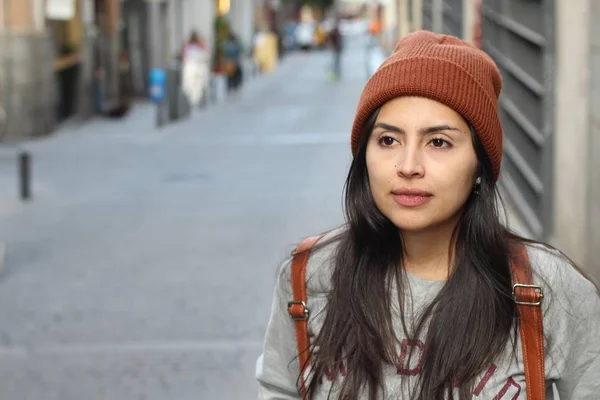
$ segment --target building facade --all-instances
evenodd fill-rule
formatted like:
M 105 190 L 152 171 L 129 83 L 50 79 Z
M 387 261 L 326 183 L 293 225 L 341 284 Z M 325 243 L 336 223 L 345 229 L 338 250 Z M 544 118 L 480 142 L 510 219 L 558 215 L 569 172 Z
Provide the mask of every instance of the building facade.
M 16 141 L 25 140 L 48 134 L 61 124 L 71 119 L 85 119 L 93 115 L 99 102 L 98 95 L 104 96 L 106 101 L 118 95 L 118 58 L 120 25 L 119 20 L 120 0 L 2 0 L 2 24 L 1 28 L 0 105 L 6 117 L 0 135 L 0 141 Z M 98 90 L 98 82 L 103 90 Z
M 216 46 L 215 24 L 218 16 L 225 17 L 246 48 L 253 46 L 255 5 L 262 2 L 238 0 L 2 0 L 0 10 L 2 24 L 0 28 L 0 116 L 0 142 L 26 140 L 51 133 L 66 121 L 83 120 L 99 113 L 106 113 L 131 97 L 143 98 L 147 96 L 149 70 L 154 67 L 175 68 L 182 48 L 193 31 L 199 33 L 213 54 Z
M 58 104 L 54 96 L 56 83 L 54 77 L 63 69 L 68 69 L 71 60 L 55 59 L 54 47 L 47 32 L 42 6 L 29 1 L 17 0 L 4 0 L 0 11 L 2 23 L 0 49 L 1 62 L 0 67 L 0 105 L 4 119 L 0 133 L 0 138 L 4 141 L 11 141 L 21 137 L 34 137 L 52 129 L 56 122 Z M 63 33 L 64 42 L 69 42 L 67 31 Z

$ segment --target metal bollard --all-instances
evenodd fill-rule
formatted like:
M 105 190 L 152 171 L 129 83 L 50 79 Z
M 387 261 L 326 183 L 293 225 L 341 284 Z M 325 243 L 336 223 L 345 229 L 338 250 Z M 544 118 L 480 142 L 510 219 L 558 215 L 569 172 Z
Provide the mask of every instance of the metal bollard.
M 162 108 L 162 102 L 158 102 L 156 105 L 156 128 L 157 128 L 161 129 L 164 124 Z
M 31 196 L 30 183 L 30 176 L 31 178 L 30 169 L 30 157 L 29 153 L 25 152 L 21 152 L 19 156 L 19 175 L 20 191 L 20 195 L 22 200 L 29 200 Z

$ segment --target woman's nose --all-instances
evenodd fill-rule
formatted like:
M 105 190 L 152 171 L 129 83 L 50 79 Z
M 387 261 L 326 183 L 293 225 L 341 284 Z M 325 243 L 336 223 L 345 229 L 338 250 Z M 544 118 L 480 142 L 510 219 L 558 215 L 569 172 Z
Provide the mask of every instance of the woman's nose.
M 407 178 L 412 178 L 424 176 L 424 168 L 421 151 L 416 145 L 408 145 L 401 149 L 396 167 L 398 175 Z

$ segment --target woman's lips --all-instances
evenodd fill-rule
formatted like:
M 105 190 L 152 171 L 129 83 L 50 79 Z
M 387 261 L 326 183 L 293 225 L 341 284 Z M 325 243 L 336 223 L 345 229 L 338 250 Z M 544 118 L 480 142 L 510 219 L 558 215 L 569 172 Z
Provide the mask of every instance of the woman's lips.
M 406 207 L 416 207 L 421 206 L 429 202 L 433 196 L 431 193 L 419 189 L 404 188 L 392 191 L 392 195 L 395 201 L 400 205 Z

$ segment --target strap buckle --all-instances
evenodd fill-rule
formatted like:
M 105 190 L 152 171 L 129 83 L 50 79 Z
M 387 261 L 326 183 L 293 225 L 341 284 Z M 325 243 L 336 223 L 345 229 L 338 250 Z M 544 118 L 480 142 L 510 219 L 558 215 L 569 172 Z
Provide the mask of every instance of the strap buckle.
M 539 306 L 541 305 L 542 300 L 544 296 L 542 287 L 538 285 L 528 284 L 522 284 L 518 283 L 513 285 L 513 289 L 512 293 L 515 303 L 520 305 Z M 526 298 L 530 297 L 522 294 L 520 296 L 516 294 L 516 288 L 527 288 L 534 289 L 535 293 L 539 295 L 538 300 L 536 301 L 530 301 L 524 300 L 524 296 Z
M 305 302 L 303 301 L 288 301 L 288 312 L 292 320 L 299 321 L 308 320 L 310 312 Z M 300 305 L 302 308 L 300 312 L 298 312 L 298 307 L 295 307 L 296 311 L 292 308 L 297 305 Z

